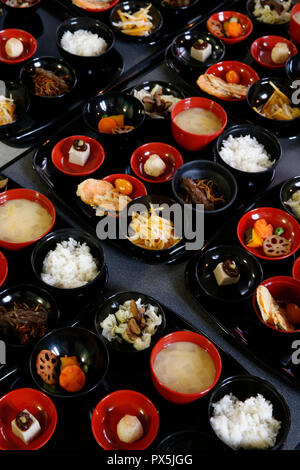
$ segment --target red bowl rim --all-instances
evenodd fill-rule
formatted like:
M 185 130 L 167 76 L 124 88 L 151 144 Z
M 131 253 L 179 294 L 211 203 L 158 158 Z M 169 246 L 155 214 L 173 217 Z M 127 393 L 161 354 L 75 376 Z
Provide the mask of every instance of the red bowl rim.
M 293 277 L 294 278 L 297 280 L 300 280 L 300 278 L 297 278 L 296 275 L 296 270 L 298 267 L 299 264 L 299 272 L 300 270 L 300 255 L 295 261 L 293 265 L 292 271 Z
M 36 389 L 31 388 L 29 387 L 27 388 L 23 387 L 25 388 L 15 389 L 8 392 L 4 395 L 0 397 L 0 405 L 1 407 L 1 402 L 6 400 L 7 396 L 12 395 L 17 392 L 19 393 L 24 391 L 29 392 L 33 392 L 38 394 L 44 398 L 48 403 L 49 407 L 52 409 L 53 413 L 53 419 L 51 422 L 51 430 L 49 435 L 46 440 L 45 440 L 38 446 L 33 448 L 32 450 L 37 450 L 44 446 L 51 438 L 53 435 L 55 431 L 57 423 L 57 411 L 55 406 L 53 402 L 49 396 L 42 392 Z M 6 450 L 8 449 L 2 447 L 0 443 L 0 450 Z
M 216 12 L 209 17 L 206 23 L 208 31 L 213 35 L 217 37 L 223 41 L 225 43 L 232 44 L 236 43 L 241 42 L 245 39 L 252 33 L 253 29 L 253 24 L 251 18 L 246 15 L 238 11 L 224 10 L 225 11 L 220 11 Z M 217 19 L 220 14 L 223 14 L 229 14 L 233 16 L 236 16 L 240 18 L 243 18 L 244 22 L 249 25 L 249 30 L 245 35 L 234 38 L 221 37 L 217 36 L 213 33 L 208 25 L 210 19 Z
M 249 86 L 253 83 L 254 83 L 260 79 L 258 74 L 257 73 L 252 67 L 247 64 L 237 61 L 232 60 L 228 60 L 226 61 L 222 61 L 211 65 L 205 72 L 205 74 L 210 74 L 212 69 L 219 65 L 227 64 L 231 63 L 232 64 L 239 65 L 246 69 L 248 72 L 252 74 L 255 79 Z M 243 98 L 217 98 L 224 101 L 233 102 L 242 101 L 246 100 L 246 96 Z
M 139 179 L 134 176 L 127 174 L 122 174 L 116 173 L 118 174 L 111 174 L 106 176 L 101 179 L 104 181 L 111 182 L 112 178 L 114 180 L 119 178 L 121 179 L 125 179 L 134 184 L 137 184 L 140 188 L 140 189 L 143 193 L 133 199 L 135 199 L 142 196 L 146 196 L 148 194 L 145 185 Z
M 4 268 L 4 273 L 2 277 L 0 279 L 0 286 L 2 286 L 6 279 L 8 272 L 8 263 L 6 258 L 2 252 L 0 250 L 0 263 L 2 263 L 2 268 Z
M 97 404 L 94 410 L 91 421 L 91 425 L 94 438 L 99 445 L 106 450 L 112 450 L 109 445 L 105 446 L 103 445 L 104 443 L 100 443 L 96 431 L 96 414 L 112 396 L 117 398 L 119 395 L 123 395 L 124 393 L 129 394 L 133 396 L 138 396 L 148 403 L 153 412 L 152 416 L 154 428 L 152 437 L 146 442 L 146 447 L 142 446 L 139 450 L 144 450 L 150 446 L 156 437 L 158 432 L 159 426 L 159 414 L 157 409 L 151 400 L 145 395 L 141 393 L 134 390 L 125 389 L 121 389 L 110 393 L 101 399 Z
M 220 377 L 222 370 L 222 361 L 218 350 L 216 346 L 205 336 L 195 332 L 183 330 L 172 332 L 162 337 L 154 346 L 151 352 L 150 360 L 150 364 L 151 372 L 155 378 L 160 387 L 171 395 L 178 398 L 184 398 L 194 400 L 200 398 L 214 388 Z M 191 339 L 201 337 L 214 351 L 216 355 L 217 360 L 216 369 L 216 373 L 214 381 L 212 385 L 206 389 L 200 392 L 190 394 L 186 394 L 179 392 L 177 392 L 169 388 L 160 381 L 156 375 L 153 369 L 155 359 L 157 355 L 163 348 L 160 347 L 162 342 L 169 338 L 174 338 L 183 333 L 188 333 L 189 338 L 188 342 L 194 342 L 198 345 L 199 344 Z M 181 341 L 172 341 L 168 344 L 170 344 Z M 211 354 L 209 353 L 209 354 L 211 358 Z M 200 346 L 201 347 L 204 349 L 204 347 Z
M 221 134 L 224 130 L 227 124 L 228 120 L 227 114 L 224 108 L 216 102 L 208 98 L 197 96 L 199 97 L 191 97 L 183 99 L 176 103 L 171 112 L 171 124 L 181 132 L 184 132 L 187 136 L 199 138 L 204 137 L 212 138 L 212 140 Z M 216 133 L 210 134 L 194 134 L 184 130 L 179 127 L 174 120 L 175 117 L 174 114 L 176 107 L 183 101 L 187 101 L 189 100 L 196 100 L 199 102 L 209 102 L 214 106 L 219 109 L 219 110 L 223 116 L 224 120 L 224 123 L 220 129 Z M 201 104 L 199 104 L 198 107 L 201 107 Z M 198 106 L 194 106 L 192 107 L 196 107 Z M 190 109 L 192 108 L 188 108 L 186 109 Z
M 21 63 L 31 58 L 35 53 L 37 49 L 37 42 L 34 36 L 28 32 L 24 30 L 16 28 L 5 28 L 0 31 L 0 34 L 9 31 L 14 32 L 17 34 L 22 34 L 23 36 L 27 36 L 32 41 L 33 45 L 33 47 L 31 51 L 26 55 L 20 58 L 9 59 L 5 59 L 5 58 L 0 56 L 0 62 L 8 64 L 16 64 Z
M 172 180 L 175 173 L 179 167 L 183 165 L 183 158 L 180 152 L 175 147 L 163 142 L 151 142 L 144 144 L 135 149 L 131 156 L 130 162 L 130 166 L 135 175 L 147 182 L 157 184 L 166 182 Z M 158 177 L 159 180 L 151 179 L 140 172 L 136 171 L 134 164 L 136 162 L 138 151 L 142 150 L 149 146 L 154 144 L 159 144 L 167 150 L 167 149 L 174 154 L 175 158 L 175 164 L 176 162 L 174 173 L 169 173 L 164 177 Z
M 300 328 L 296 329 L 292 331 L 287 331 L 278 329 L 271 325 L 270 325 L 264 321 L 257 307 L 257 303 L 256 299 L 257 287 L 253 295 L 253 305 L 255 312 L 262 324 L 276 332 L 286 334 L 293 334 L 298 333 L 300 332 Z M 268 283 L 273 282 L 278 283 L 276 284 L 281 283 L 284 281 L 295 281 L 291 283 L 291 284 L 295 282 L 299 284 L 299 289 L 300 287 L 300 281 L 294 278 L 295 277 L 285 276 L 273 276 L 275 277 L 268 278 L 261 283 L 260 283 L 258 287 L 261 286 L 265 286 L 267 282 Z
M 254 40 L 252 44 L 251 43 L 250 51 L 253 58 L 258 64 L 266 68 L 271 69 L 278 69 L 286 67 L 286 63 L 282 64 L 267 64 L 260 59 L 254 52 L 254 48 L 257 46 L 258 48 L 258 43 L 263 40 L 267 40 L 270 38 L 275 38 L 279 41 L 283 41 L 289 45 L 290 53 L 291 51 L 290 57 L 291 57 L 299 52 L 296 46 L 293 42 L 286 38 L 280 36 L 274 35 L 265 35 L 267 36 L 262 36 Z
M 100 143 L 95 139 L 91 137 L 87 136 L 79 135 L 73 135 L 64 138 L 57 142 L 53 148 L 51 154 L 51 160 L 54 166 L 61 172 L 70 176 L 84 176 L 89 175 L 93 173 L 100 168 L 104 161 L 105 157 L 105 153 L 104 149 Z M 65 169 L 56 163 L 54 159 L 54 153 L 59 150 L 60 145 L 64 142 L 66 142 L 70 139 L 83 139 L 81 140 L 87 139 L 91 142 L 95 143 L 97 147 L 101 154 L 101 158 L 94 167 L 87 171 L 73 172 Z M 62 157 L 65 158 L 65 156 Z
M 41 193 L 37 191 L 25 188 L 15 188 L 17 189 L 12 189 L 5 191 L 0 194 L 0 205 L 11 200 L 18 199 L 26 199 L 26 193 L 28 196 L 28 193 L 37 196 L 32 200 L 35 202 L 39 202 L 39 200 L 44 200 L 45 204 L 49 206 L 51 210 L 46 209 L 52 218 L 52 222 L 50 228 L 44 233 L 36 239 L 25 242 L 9 242 L 4 240 L 0 240 L 1 246 L 10 247 L 27 246 L 34 243 L 39 240 L 43 238 L 45 235 L 51 231 L 55 223 L 56 217 L 56 213 L 55 208 L 51 201 L 46 196 Z M 14 196 L 14 195 L 17 197 L 12 197 L 1 203 L 2 198 L 8 194 Z
M 113 0 L 109 6 L 102 9 L 101 9 L 83 8 L 78 6 L 75 4 L 73 4 L 73 5 L 81 10 L 96 13 L 100 13 L 104 11 L 106 11 L 114 7 L 120 0 Z
M 243 236 L 240 232 L 240 228 L 241 222 L 245 219 L 249 217 L 249 214 L 253 214 L 260 210 L 267 210 L 271 209 L 282 215 L 286 218 L 292 223 L 294 224 L 294 222 L 299 225 L 295 218 L 285 211 L 276 208 L 268 207 L 258 207 L 260 208 L 253 209 L 245 213 L 240 219 L 237 225 L 237 235 L 240 242 L 244 248 L 255 256 L 263 259 L 272 261 L 281 260 L 287 258 L 295 253 L 299 249 L 300 245 L 300 238 L 298 244 L 287 254 L 282 256 L 274 257 L 269 257 L 259 253 L 253 252 L 250 246 L 250 250 L 244 242 Z

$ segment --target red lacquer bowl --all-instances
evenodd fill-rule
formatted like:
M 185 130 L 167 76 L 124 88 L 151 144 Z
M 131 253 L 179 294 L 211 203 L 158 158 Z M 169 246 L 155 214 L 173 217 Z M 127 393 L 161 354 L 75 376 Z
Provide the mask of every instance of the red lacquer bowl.
M 253 29 L 253 24 L 249 17 L 239 12 L 231 11 L 222 11 L 214 14 L 207 20 L 207 28 L 209 32 L 220 39 L 227 44 L 235 44 L 240 42 L 246 39 L 251 33 Z M 238 37 L 234 38 L 230 38 L 225 36 L 217 35 L 212 27 L 212 21 L 214 20 L 223 23 L 227 21 L 232 17 L 236 17 L 243 28 L 244 34 Z
M 291 11 L 291 16 L 289 24 L 289 30 L 291 38 L 293 41 L 300 45 L 300 24 L 295 20 L 294 16 L 295 14 L 300 12 L 300 3 L 298 3 L 294 5 Z
M 2 286 L 5 281 L 6 278 L 8 273 L 8 264 L 6 259 L 2 252 L 0 250 L 0 286 Z
M 144 395 L 138 392 L 131 390 L 119 390 L 108 395 L 101 400 L 97 405 L 93 413 L 91 424 L 94 437 L 98 444 L 106 450 L 143 450 L 149 447 L 154 440 L 157 434 L 159 426 L 159 415 L 157 410 L 151 401 Z M 130 444 L 120 441 L 117 434 L 117 425 L 119 420 L 126 414 L 138 417 L 143 427 L 144 433 L 140 439 Z
M 133 192 L 128 196 L 132 199 L 135 199 L 141 196 L 143 196 L 147 195 L 147 191 L 144 185 L 141 181 L 134 177 L 130 175 L 126 174 L 112 174 L 101 179 L 104 181 L 106 181 L 114 185 L 115 180 L 118 179 L 124 179 L 128 181 L 132 184 L 133 188 Z
M 286 212 L 282 210 L 270 207 L 262 207 L 252 210 L 243 215 L 237 226 L 237 235 L 240 242 L 245 249 L 260 258 L 267 260 L 274 261 L 284 259 L 294 254 L 300 248 L 300 227 L 297 221 L 290 215 Z M 274 257 L 269 257 L 264 254 L 262 247 L 255 248 L 246 246 L 244 239 L 245 234 L 248 229 L 253 227 L 255 221 L 261 218 L 263 218 L 275 228 L 281 227 L 285 230 L 282 236 L 291 241 L 291 251 L 286 255 Z
M 76 135 L 74 136 L 70 136 L 59 141 L 54 147 L 52 151 L 51 158 L 54 165 L 59 171 L 71 176 L 83 176 L 92 174 L 103 164 L 105 157 L 105 153 L 101 144 L 96 140 L 88 136 Z M 85 165 L 83 166 L 77 165 L 69 162 L 69 151 L 75 139 L 83 140 L 90 145 L 90 155 Z
M 183 161 L 182 156 L 177 149 L 165 143 L 157 142 L 151 142 L 138 147 L 132 154 L 130 163 L 133 171 L 139 178 L 151 183 L 163 183 L 171 180 L 179 167 L 183 165 Z M 143 168 L 146 161 L 152 154 L 157 154 L 163 160 L 166 165 L 166 170 L 160 177 L 154 177 L 150 176 L 145 173 Z
M 292 271 L 292 274 L 295 279 L 300 281 L 300 256 L 299 256 L 294 263 Z
M 173 137 L 180 146 L 191 151 L 197 151 L 202 149 L 218 137 L 224 130 L 227 124 L 227 115 L 224 109 L 218 104 L 210 99 L 198 97 L 190 97 L 177 102 L 173 108 L 171 114 L 171 126 Z M 199 135 L 188 132 L 180 128 L 176 123 L 174 119 L 179 113 L 185 110 L 191 109 L 192 108 L 201 108 L 213 112 L 219 119 L 221 123 L 221 127 L 217 132 L 207 135 Z
M 300 281 L 288 276 L 276 276 L 265 280 L 259 285 L 266 287 L 276 302 L 290 303 L 294 303 L 300 306 Z M 279 329 L 274 326 L 267 323 L 263 321 L 259 307 L 256 300 L 256 290 L 253 296 L 253 305 L 257 316 L 262 323 L 267 327 L 279 333 L 284 334 L 292 334 L 299 333 L 300 329 L 296 329 L 292 331 L 287 331 Z
M 257 39 L 252 43 L 251 48 L 251 54 L 255 61 L 260 65 L 265 68 L 270 69 L 285 68 L 286 62 L 282 64 L 277 64 L 273 62 L 271 58 L 271 54 L 272 50 L 277 43 L 280 42 L 287 44 L 290 52 L 289 58 L 290 57 L 298 53 L 297 47 L 293 43 L 287 39 L 283 37 L 277 36 L 264 36 Z
M 205 73 L 208 74 L 212 74 L 226 81 L 226 73 L 232 70 L 238 73 L 240 79 L 239 84 L 249 87 L 253 83 L 259 80 L 259 77 L 255 70 L 246 64 L 240 62 L 234 61 L 224 61 L 215 64 L 208 68 Z M 223 100 L 232 102 L 237 101 L 241 101 L 246 99 L 246 95 L 244 98 L 218 98 Z
M 221 358 L 217 349 L 209 340 L 200 334 L 189 331 L 176 331 L 165 336 L 157 342 L 152 350 L 150 360 L 150 364 L 152 380 L 154 385 L 157 390 L 165 399 L 174 403 L 181 404 L 189 403 L 195 401 L 205 395 L 215 386 L 219 379 L 221 374 L 222 366 Z M 200 392 L 191 394 L 185 394 L 177 392 L 169 388 L 158 379 L 154 371 L 154 365 L 156 357 L 160 351 L 169 345 L 178 342 L 191 342 L 196 344 L 209 353 L 214 363 L 216 371 L 214 382 L 210 387 Z
M 87 9 L 84 5 L 84 3 L 79 0 L 78 3 L 74 3 L 74 5 L 83 10 L 89 12 L 96 13 L 100 13 L 108 10 L 114 7 L 119 1 L 120 0 L 112 0 L 109 5 L 104 8 L 100 9 L 91 8 L 87 7 Z M 82 2 L 82 6 L 81 5 Z
M 12 200 L 19 199 L 24 199 L 38 203 L 44 208 L 48 211 L 51 217 L 52 221 L 51 225 L 47 231 L 39 237 L 31 241 L 14 243 L 3 240 L 0 240 L 0 246 L 8 250 L 16 251 L 23 249 L 39 240 L 44 237 L 47 233 L 51 231 L 54 225 L 56 218 L 56 214 L 54 206 L 48 198 L 42 194 L 36 191 L 28 189 L 21 188 L 17 189 L 8 190 L 0 194 L 0 205 Z
M 43 393 L 35 389 L 27 388 L 13 390 L 0 398 L 0 450 L 37 450 L 46 444 L 52 436 L 55 430 L 57 422 L 57 414 L 55 406 L 50 398 Z M 41 432 L 32 442 L 27 445 L 24 444 L 23 441 L 14 435 L 11 429 L 11 422 L 19 412 L 24 410 L 26 409 L 39 421 L 41 428 Z
M 35 38 L 29 33 L 25 31 L 18 29 L 7 29 L 0 31 L 0 62 L 8 64 L 18 64 L 27 60 L 32 57 L 35 53 L 37 49 L 37 42 Z M 11 58 L 6 54 L 5 47 L 6 41 L 11 38 L 15 38 L 21 41 L 23 45 L 23 51 L 21 55 L 15 58 Z

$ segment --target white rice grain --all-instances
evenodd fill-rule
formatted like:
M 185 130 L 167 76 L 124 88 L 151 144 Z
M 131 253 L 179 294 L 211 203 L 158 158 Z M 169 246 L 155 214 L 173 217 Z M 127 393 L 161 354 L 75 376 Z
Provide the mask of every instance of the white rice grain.
M 93 33 L 87 30 L 79 29 L 73 33 L 66 31 L 63 35 L 61 39 L 61 47 L 68 52 L 75 55 L 82 56 L 97 56 L 103 53 L 107 48 L 107 43 L 104 39 Z

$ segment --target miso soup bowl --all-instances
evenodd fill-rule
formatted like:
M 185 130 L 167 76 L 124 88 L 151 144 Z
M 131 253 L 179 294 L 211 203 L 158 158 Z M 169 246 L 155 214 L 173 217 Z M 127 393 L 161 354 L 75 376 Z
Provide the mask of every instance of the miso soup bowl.
M 190 331 L 177 331 L 169 334 L 160 339 L 155 345 L 152 351 L 150 359 L 150 364 L 152 380 L 155 387 L 162 397 L 171 402 L 178 404 L 184 404 L 193 402 L 207 394 L 211 390 L 214 388 L 220 377 L 222 369 L 222 365 L 221 358 L 217 349 L 207 338 L 197 333 Z M 154 363 L 159 352 L 171 344 L 178 342 L 192 342 L 204 349 L 212 357 L 216 371 L 214 380 L 211 386 L 206 389 L 196 393 L 188 394 L 177 392 L 169 388 L 159 380 L 154 371 Z

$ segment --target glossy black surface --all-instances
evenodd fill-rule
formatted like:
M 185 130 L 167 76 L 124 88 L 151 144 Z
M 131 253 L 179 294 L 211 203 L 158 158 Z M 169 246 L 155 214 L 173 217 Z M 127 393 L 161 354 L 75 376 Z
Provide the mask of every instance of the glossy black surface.
M 281 145 L 277 137 L 272 133 L 263 127 L 246 124 L 236 125 L 225 130 L 217 140 L 215 146 L 215 151 L 218 161 L 224 166 L 231 171 L 234 176 L 242 181 L 245 180 L 257 182 L 259 181 L 266 180 L 271 176 L 277 165 L 282 155 Z M 220 152 L 224 141 L 228 139 L 229 136 L 235 137 L 248 136 L 255 138 L 261 145 L 263 145 L 266 151 L 270 156 L 271 161 L 274 162 L 271 168 L 265 170 L 260 172 L 247 172 L 236 169 L 227 164 L 220 156 Z
M 66 58 L 66 60 L 73 64 L 75 68 L 95 67 L 105 63 L 107 54 L 112 50 L 115 41 L 113 32 L 103 23 L 95 19 L 82 17 L 80 18 L 72 18 L 61 23 L 56 32 L 56 41 L 57 47 L 61 55 Z M 97 35 L 101 38 L 104 39 L 107 44 L 105 51 L 96 56 L 80 56 L 70 53 L 61 46 L 61 40 L 64 34 L 68 31 L 73 33 L 79 30 L 85 30 Z
M 282 28 L 283 28 L 288 24 L 286 23 L 281 23 L 271 24 L 265 23 L 259 20 L 258 19 L 254 14 L 254 10 L 255 0 L 247 0 L 246 7 L 247 13 L 248 15 L 251 19 L 255 27 L 256 27 L 260 30 L 266 34 L 281 35 Z
M 282 186 L 280 190 L 280 201 L 282 205 L 282 208 L 295 218 L 300 222 L 300 217 L 295 214 L 291 208 L 287 203 L 287 201 L 291 198 L 294 193 L 295 192 L 300 190 L 300 176 L 296 176 L 296 177 L 290 179 L 285 182 Z
M 14 113 L 15 119 L 12 123 L 0 126 L 0 138 L 5 138 L 5 136 L 12 134 L 17 126 L 21 124 L 28 109 L 29 105 L 29 97 L 27 92 L 24 87 L 16 83 L 6 80 L 0 80 L 0 94 L 6 97 L 14 100 L 15 108 Z
M 31 375 L 35 383 L 41 390 L 49 395 L 61 398 L 73 398 L 86 395 L 94 389 L 99 386 L 100 382 L 104 380 L 109 364 L 109 357 L 107 349 L 102 339 L 87 329 L 78 327 L 72 327 L 70 328 L 64 328 L 56 330 L 50 333 L 37 342 L 31 354 L 29 367 Z M 86 382 L 83 388 L 79 392 L 71 393 L 61 388 L 59 384 L 51 385 L 46 384 L 37 373 L 36 363 L 38 354 L 42 350 L 49 350 L 57 356 L 76 356 L 79 360 L 82 366 L 87 366 L 86 378 Z
M 169 15 L 176 14 L 181 14 L 185 12 L 191 11 L 192 9 L 196 7 L 199 2 L 199 0 L 190 0 L 188 5 L 176 6 L 172 6 L 162 0 L 154 0 L 154 3 L 164 12 Z M 180 1 L 177 2 L 180 3 Z
M 275 445 L 268 450 L 279 450 L 283 445 L 287 437 L 290 427 L 290 412 L 287 404 L 284 398 L 276 389 L 272 384 L 259 377 L 244 375 L 227 378 L 216 386 L 211 395 L 208 410 L 209 418 L 211 418 L 213 414 L 213 404 L 217 402 L 226 395 L 231 393 L 240 400 L 243 401 L 253 396 L 260 394 L 273 405 L 273 417 L 282 423 L 275 441 Z M 210 429 L 214 432 L 212 428 Z
M 219 302 L 233 303 L 232 304 L 240 302 L 252 296 L 256 288 L 263 281 L 263 271 L 259 260 L 241 247 L 236 245 L 218 245 L 203 252 L 197 259 L 196 274 L 195 282 L 197 282 L 199 287 L 199 297 L 207 295 Z M 213 271 L 219 263 L 229 259 L 235 262 L 240 274 L 239 283 L 225 286 L 218 286 Z M 202 295 L 200 292 L 202 289 Z
M 286 64 L 286 73 L 289 79 L 293 81 L 294 80 L 299 80 L 300 78 L 300 53 L 297 54 L 289 58 Z
M 172 43 L 171 50 L 176 60 L 180 62 L 185 66 L 193 68 L 198 70 L 201 69 L 205 72 L 205 70 L 213 64 L 221 61 L 225 54 L 225 44 L 219 39 L 207 32 L 195 30 L 191 32 L 188 31 L 178 36 L 174 39 Z M 206 41 L 212 46 L 212 52 L 211 54 L 204 63 L 197 60 L 192 57 L 190 52 L 193 45 L 199 39 Z
M 151 297 L 139 292 L 118 292 L 107 299 L 104 304 L 98 307 L 95 317 L 94 323 L 97 334 L 104 340 L 109 350 L 114 351 L 118 353 L 141 354 L 147 353 L 159 339 L 163 336 L 166 326 L 166 319 L 164 311 L 160 304 L 156 300 Z M 132 299 L 136 300 L 141 299 L 142 303 L 147 307 L 148 304 L 152 305 L 158 308 L 157 315 L 161 315 L 162 318 L 162 322 L 157 329 L 155 334 L 151 337 L 151 344 L 149 348 L 141 351 L 136 350 L 132 345 L 123 340 L 119 343 L 117 340 L 109 341 L 102 335 L 102 328 L 100 325 L 102 321 L 106 319 L 109 314 L 117 312 L 120 305 L 123 305 L 127 301 Z
M 23 17 L 28 15 L 32 15 L 37 9 L 41 7 L 44 1 L 45 0 L 36 0 L 35 2 L 32 6 L 21 8 L 15 7 L 8 5 L 7 4 L 7 0 L 1 0 L 1 6 L 6 10 L 12 15 L 16 17 Z
M 48 326 L 48 332 L 55 328 L 60 319 L 60 312 L 56 301 L 52 295 L 44 289 L 41 288 L 32 284 L 19 284 L 0 291 L 0 305 L 8 309 L 12 308 L 14 303 L 28 303 L 34 305 L 39 305 L 51 312 L 49 317 Z M 2 335 L 0 330 L 0 337 L 5 340 L 8 345 L 19 348 L 29 348 L 34 343 L 31 341 L 25 345 L 21 345 L 16 339 L 12 338 L 7 339 L 6 337 Z

